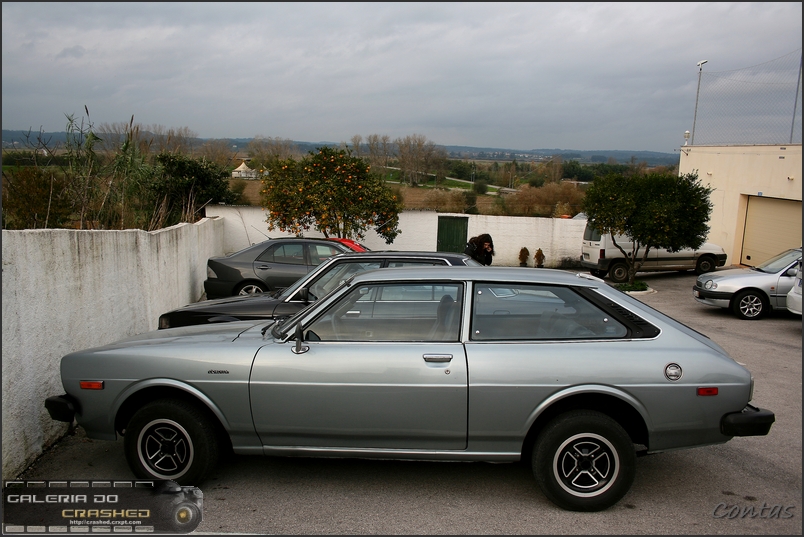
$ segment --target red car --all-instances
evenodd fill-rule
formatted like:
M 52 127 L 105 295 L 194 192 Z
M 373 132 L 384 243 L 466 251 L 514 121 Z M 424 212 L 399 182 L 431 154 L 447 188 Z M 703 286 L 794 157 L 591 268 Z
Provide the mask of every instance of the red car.
M 365 246 L 354 241 L 350 239 L 333 237 L 325 239 L 328 240 L 335 241 L 340 243 L 344 245 L 357 252 L 361 252 L 370 251 L 370 249 Z

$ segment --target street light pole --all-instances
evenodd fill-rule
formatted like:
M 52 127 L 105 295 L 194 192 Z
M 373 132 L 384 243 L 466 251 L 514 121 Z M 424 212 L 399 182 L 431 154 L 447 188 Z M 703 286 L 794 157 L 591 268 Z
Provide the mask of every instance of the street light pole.
M 703 64 L 707 63 L 709 60 L 702 60 L 697 63 L 699 70 L 698 84 L 696 93 L 696 97 L 694 117 L 692 132 L 691 136 L 690 145 L 694 145 L 694 140 L 695 126 L 697 118 L 697 113 L 698 103 L 700 88 L 702 69 Z

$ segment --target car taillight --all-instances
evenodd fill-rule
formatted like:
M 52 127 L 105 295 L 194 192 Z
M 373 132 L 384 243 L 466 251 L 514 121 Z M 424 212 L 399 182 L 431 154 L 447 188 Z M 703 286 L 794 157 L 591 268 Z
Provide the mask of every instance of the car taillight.
M 600 253 L 599 257 L 600 259 L 604 259 L 605 257 L 605 249 L 600 249 Z
M 81 389 L 90 390 L 104 390 L 104 381 L 79 381 L 79 385 Z
M 716 387 L 699 387 L 697 390 L 697 395 L 700 396 L 714 396 L 718 395 L 718 388 Z

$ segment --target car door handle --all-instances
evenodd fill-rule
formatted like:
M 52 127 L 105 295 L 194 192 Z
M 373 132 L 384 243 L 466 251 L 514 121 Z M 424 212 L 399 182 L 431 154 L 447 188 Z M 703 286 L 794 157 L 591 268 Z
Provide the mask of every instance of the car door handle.
M 434 362 L 439 363 L 450 362 L 452 359 L 452 354 L 424 354 L 423 357 L 426 362 Z
M 256 267 L 259 269 L 265 270 L 270 269 L 271 269 L 271 266 L 267 266 L 264 265 Z

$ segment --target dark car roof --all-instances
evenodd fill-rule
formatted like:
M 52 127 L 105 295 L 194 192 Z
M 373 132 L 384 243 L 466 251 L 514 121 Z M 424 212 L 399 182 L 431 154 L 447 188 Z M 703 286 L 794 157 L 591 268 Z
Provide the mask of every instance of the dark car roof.
M 171 318 L 175 326 L 204 322 L 233 320 L 237 318 L 269 318 L 275 315 L 288 315 L 279 309 L 291 307 L 286 305 L 295 293 L 302 280 L 307 281 L 318 276 L 325 268 L 342 259 L 381 260 L 392 259 L 445 260 L 449 265 L 465 267 L 464 262 L 473 258 L 465 254 L 449 252 L 411 251 L 384 250 L 380 251 L 356 252 L 352 251 L 337 254 L 326 259 L 323 263 L 282 292 L 291 292 L 290 296 L 281 299 L 267 293 L 245 297 L 239 296 L 213 300 L 200 301 L 165 313 L 161 318 Z M 290 304 L 296 304 L 293 308 L 298 309 L 302 306 L 295 301 Z

